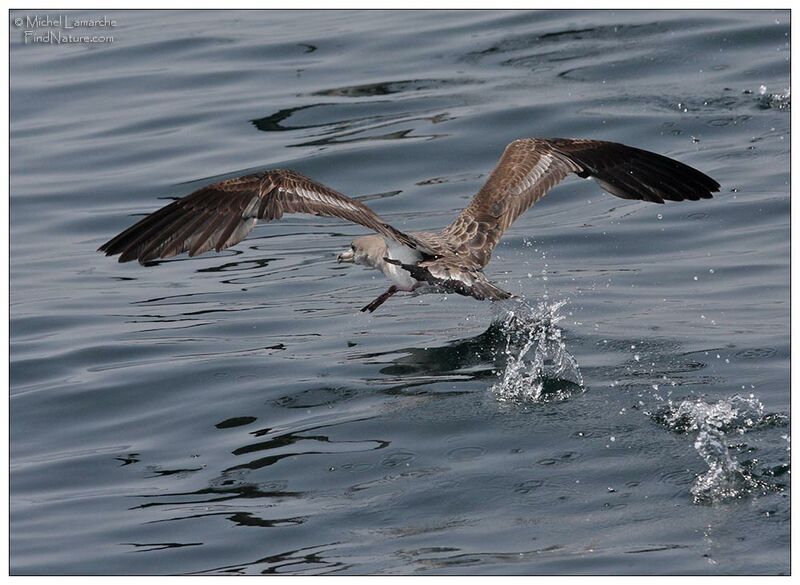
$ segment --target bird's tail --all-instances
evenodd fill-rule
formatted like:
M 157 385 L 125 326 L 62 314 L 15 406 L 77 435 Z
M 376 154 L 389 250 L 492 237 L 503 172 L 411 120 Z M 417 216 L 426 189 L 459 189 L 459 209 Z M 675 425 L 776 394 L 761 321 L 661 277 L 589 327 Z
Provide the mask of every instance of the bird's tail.
M 472 296 L 479 299 L 478 294 L 485 299 L 494 300 L 505 300 L 516 297 L 513 294 L 500 288 L 487 280 L 475 282 L 472 287 L 473 292 Z

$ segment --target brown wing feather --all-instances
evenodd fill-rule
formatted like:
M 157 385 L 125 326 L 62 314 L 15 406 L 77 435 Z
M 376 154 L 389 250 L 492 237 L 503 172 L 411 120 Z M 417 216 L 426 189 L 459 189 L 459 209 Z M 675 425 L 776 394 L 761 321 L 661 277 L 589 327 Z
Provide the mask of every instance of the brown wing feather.
M 430 252 L 421 241 L 392 227 L 365 205 L 293 171 L 280 169 L 227 180 L 204 187 L 152 213 L 101 246 L 99 250 L 110 256 L 120 254 L 120 263 L 136 259 L 141 263 L 173 256 L 187 251 L 192 256 L 214 249 L 218 252 L 243 240 L 259 220 L 269 221 L 279 219 L 286 213 L 302 213 L 341 218 L 364 226 L 386 237 L 429 254 Z
M 691 167 L 662 155 L 616 143 L 592 140 L 555 138 L 517 140 L 508 145 L 497 165 L 482 188 L 454 222 L 443 230 L 442 235 L 448 238 L 459 257 L 467 258 L 479 268 L 489 263 L 493 249 L 507 228 L 526 210 L 569 174 L 574 173 L 583 178 L 595 178 L 603 189 L 621 198 L 642 200 L 659 203 L 669 200 L 678 201 L 708 198 L 721 187 L 713 179 Z

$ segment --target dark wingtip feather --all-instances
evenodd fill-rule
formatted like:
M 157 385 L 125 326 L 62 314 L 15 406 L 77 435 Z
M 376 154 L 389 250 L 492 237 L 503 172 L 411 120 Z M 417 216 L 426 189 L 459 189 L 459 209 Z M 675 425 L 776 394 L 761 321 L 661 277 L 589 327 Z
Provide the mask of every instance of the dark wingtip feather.
M 651 152 L 634 150 L 635 156 L 628 162 L 617 167 L 603 169 L 593 175 L 598 179 L 621 190 L 625 198 L 638 199 L 663 204 L 665 200 L 676 201 L 707 199 L 713 197 L 712 193 L 717 192 L 720 187 L 719 183 L 707 175 L 681 162 Z M 612 194 L 618 194 L 615 190 Z
M 713 197 L 712 193 L 720 191 L 720 183 L 698 170 L 677 160 L 652 152 L 612 142 L 590 141 L 591 148 L 586 148 L 586 142 L 555 139 L 553 143 L 557 150 L 580 166 L 579 176 L 596 178 L 604 189 L 621 198 L 642 200 L 661 204 L 666 200 L 677 201 L 707 199 Z

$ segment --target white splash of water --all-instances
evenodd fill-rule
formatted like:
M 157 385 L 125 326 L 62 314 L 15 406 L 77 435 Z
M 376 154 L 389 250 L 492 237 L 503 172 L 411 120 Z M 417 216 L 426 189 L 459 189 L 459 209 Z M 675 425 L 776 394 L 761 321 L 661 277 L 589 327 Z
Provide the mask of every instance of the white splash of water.
M 698 432 L 693 445 L 708 466 L 708 470 L 697 477 L 691 489 L 695 503 L 711 503 L 741 498 L 755 490 L 768 487 L 740 465 L 727 446 L 727 434 L 735 432 L 741 435 L 764 420 L 764 408 L 762 403 L 753 397 L 734 396 L 714 403 L 708 403 L 698 399 L 689 399 L 681 401 L 676 407 L 672 403 L 666 418 L 668 425 L 675 429 L 679 428 Z
M 791 111 L 791 90 L 786 88 L 785 92 L 772 93 L 768 93 L 765 86 L 761 85 L 759 89 L 759 93 L 762 107 L 768 108 L 772 108 L 784 111 Z
M 550 381 L 568 382 L 583 388 L 583 379 L 576 360 L 567 350 L 558 323 L 564 318 L 558 313 L 567 301 L 552 303 L 541 301 L 535 308 L 524 302 L 519 304 L 512 310 L 506 309 L 505 315 L 501 318 L 500 325 L 506 339 L 505 353 L 506 361 L 501 380 L 490 388 L 500 401 L 541 401 L 547 398 L 565 398 L 569 393 L 566 388 L 545 396 L 545 382 Z

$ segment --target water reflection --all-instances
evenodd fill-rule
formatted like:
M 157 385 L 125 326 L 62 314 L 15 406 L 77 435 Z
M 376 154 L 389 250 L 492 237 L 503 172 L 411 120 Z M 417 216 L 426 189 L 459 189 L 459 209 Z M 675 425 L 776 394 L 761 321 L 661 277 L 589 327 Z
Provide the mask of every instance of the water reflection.
M 441 99 L 432 98 L 415 100 L 416 107 L 399 107 L 398 103 L 373 100 L 366 102 L 357 102 L 357 109 L 349 103 L 317 103 L 284 108 L 266 116 L 250 121 L 261 132 L 307 131 L 306 139 L 286 146 L 293 147 L 302 147 L 376 140 L 415 138 L 436 138 L 447 134 L 419 134 L 419 122 L 437 124 L 453 120 L 455 116 L 449 111 L 452 107 L 452 96 Z M 351 91 L 356 94 L 367 89 L 341 88 L 333 91 Z M 406 126 L 402 128 L 392 128 L 398 125 Z M 376 91 L 375 86 L 369 86 Z
M 389 441 L 379 439 L 365 440 L 335 440 L 318 431 L 327 428 L 337 426 L 342 423 L 336 423 L 309 427 L 298 431 L 294 431 L 273 435 L 267 440 L 249 444 L 236 449 L 232 453 L 237 456 L 276 450 L 286 450 L 287 446 L 293 448 L 284 453 L 267 455 L 244 463 L 229 467 L 226 472 L 242 469 L 256 470 L 276 463 L 285 458 L 306 455 L 320 455 L 346 452 L 350 453 L 382 449 L 389 445 Z M 357 422 L 358 419 L 348 421 L 348 423 Z M 258 436 L 258 431 L 250 434 Z M 264 433 L 269 433 L 270 429 L 266 429 Z M 298 449 L 294 447 L 307 447 Z
M 150 552 L 192 546 L 201 546 L 203 542 L 186 543 L 168 542 L 163 543 L 120 543 L 124 545 L 136 547 L 133 552 Z
M 193 491 L 152 494 L 143 494 L 136 497 L 148 499 L 158 499 L 158 501 L 150 501 L 133 507 L 130 509 L 141 509 L 166 506 L 173 507 L 183 505 L 193 507 L 199 505 L 207 506 L 240 499 L 273 499 L 300 498 L 305 496 L 305 492 L 290 491 L 286 490 L 286 483 L 280 481 L 257 484 L 245 482 L 235 474 L 223 473 L 210 486 Z M 182 516 L 160 520 L 167 521 L 186 518 Z
M 329 549 L 341 543 L 335 542 L 301 548 L 262 557 L 256 560 L 234 565 L 223 566 L 193 573 L 194 574 L 211 574 L 215 573 L 238 574 L 248 574 L 248 567 L 256 568 L 262 574 L 301 574 L 305 573 L 324 574 L 333 573 L 348 569 L 351 565 L 327 559 L 324 555 Z
M 406 92 L 416 92 L 426 90 L 446 89 L 472 83 L 480 83 L 476 80 L 462 79 L 417 79 L 415 80 L 408 80 L 390 81 L 360 85 L 346 86 L 317 91 L 312 95 L 356 98 L 388 95 Z

